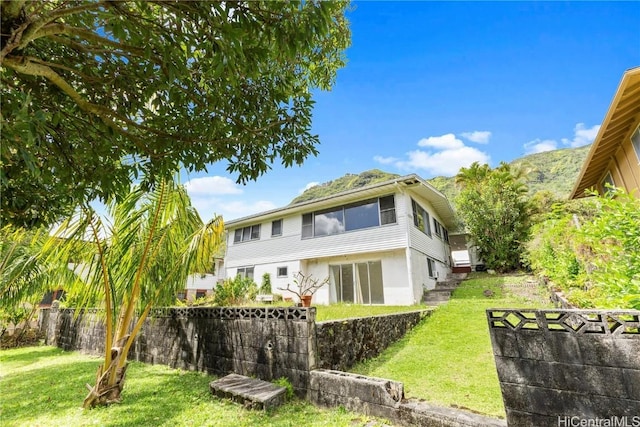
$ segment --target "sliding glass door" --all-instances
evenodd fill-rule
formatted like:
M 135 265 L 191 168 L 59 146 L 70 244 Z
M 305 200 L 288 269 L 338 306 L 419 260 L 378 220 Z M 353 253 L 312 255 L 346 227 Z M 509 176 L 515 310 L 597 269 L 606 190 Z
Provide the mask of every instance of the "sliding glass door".
M 331 291 L 331 298 L 333 302 L 339 302 L 365 304 L 384 304 L 384 296 L 382 274 L 381 261 L 370 261 L 366 262 L 334 265 L 330 265 Z

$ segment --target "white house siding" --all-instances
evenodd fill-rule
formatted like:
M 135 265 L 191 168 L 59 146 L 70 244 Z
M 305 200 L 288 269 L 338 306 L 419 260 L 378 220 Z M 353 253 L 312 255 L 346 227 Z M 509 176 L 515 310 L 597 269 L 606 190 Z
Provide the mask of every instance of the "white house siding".
M 401 204 L 396 199 L 396 213 L 397 223 L 326 236 L 301 239 L 302 214 L 297 214 L 283 219 L 283 235 L 278 237 L 270 237 L 271 221 L 261 224 L 261 239 L 252 241 L 237 243 L 233 243 L 233 232 L 229 233 L 226 264 L 228 273 L 235 268 L 247 265 L 255 265 L 343 255 L 343 254 L 360 253 L 403 248 L 408 244 L 405 231 L 406 213 L 397 205 Z
M 305 211 L 281 217 L 283 223 L 281 236 L 271 237 L 271 226 L 273 215 L 267 221 L 244 222 L 243 225 L 261 224 L 260 240 L 233 243 L 235 228 L 229 228 L 226 263 L 226 277 L 234 277 L 239 267 L 254 266 L 254 280 L 260 285 L 262 273 L 269 272 L 272 276 L 272 288 L 285 287 L 287 283 L 293 284 L 293 273 L 302 271 L 322 280 L 329 275 L 329 265 L 335 264 L 381 260 L 384 289 L 384 303 L 388 305 L 398 304 L 407 305 L 419 302 L 424 287 L 431 288 L 435 287 L 435 280 L 428 277 L 426 255 L 436 260 L 436 270 L 441 278 L 447 277 L 449 254 L 448 244 L 434 234 L 430 238 L 414 226 L 411 205 L 411 196 L 429 212 L 432 231 L 434 217 L 443 223 L 435 214 L 430 204 L 410 191 L 400 191 L 395 194 L 396 223 L 326 236 L 302 239 L 302 214 L 317 210 L 312 205 Z M 330 302 L 330 290 L 326 286 L 314 295 L 314 304 L 325 304 Z M 278 266 L 288 266 L 288 278 L 277 278 L 275 273 Z

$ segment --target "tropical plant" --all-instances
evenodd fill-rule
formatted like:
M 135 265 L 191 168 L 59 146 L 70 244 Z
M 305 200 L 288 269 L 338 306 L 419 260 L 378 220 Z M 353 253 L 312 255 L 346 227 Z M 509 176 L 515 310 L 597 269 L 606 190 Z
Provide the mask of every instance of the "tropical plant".
M 150 310 L 158 304 L 173 302 L 178 291 L 183 289 L 189 274 L 206 271 L 223 239 L 223 221 L 218 215 L 205 225 L 192 205 L 184 187 L 172 181 L 162 181 L 151 193 L 138 186 L 120 201 L 111 200 L 107 207 L 113 224 L 105 223 L 91 207 L 86 206 L 75 216 L 62 223 L 55 234 L 43 247 L 42 259 L 46 264 L 68 259 L 71 253 L 84 254 L 77 269 L 85 282 L 80 286 L 73 286 L 68 289 L 69 294 L 78 296 L 81 308 L 100 304 L 103 309 L 106 330 L 104 362 L 98 368 L 95 385 L 90 390 L 84 402 L 84 407 L 93 407 L 119 401 L 124 384 L 128 353 Z
M 577 204 L 568 204 L 557 206 L 545 221 L 535 226 L 533 230 L 534 237 L 528 245 L 527 258 L 534 272 L 549 278 L 554 284 L 565 292 L 571 303 L 584 308 L 640 308 L 640 213 L 640 200 L 619 189 L 613 189 L 608 196 L 598 196 L 582 200 Z
M 262 282 L 259 291 L 262 294 L 267 294 L 267 295 L 272 293 L 271 276 L 268 272 L 265 272 L 262 276 Z
M 28 230 L 10 225 L 6 225 L 0 229 L 0 309 L 10 318 L 15 319 L 19 312 L 26 316 L 31 310 L 24 311 L 24 307 L 35 307 L 42 298 L 45 292 L 57 289 L 63 284 L 71 283 L 79 279 L 72 270 L 68 268 L 68 263 L 75 255 L 71 253 L 71 258 L 62 262 L 48 263 L 43 261 L 40 255 L 43 246 L 49 237 L 45 230 Z
M 238 275 L 233 279 L 227 279 L 216 287 L 213 300 L 214 304 L 221 306 L 228 306 L 239 305 L 251 300 L 254 300 L 258 292 L 258 288 L 253 279 L 239 275 Z
M 0 76 L 3 90 L 0 99 L 1 150 L 0 199 L 2 221 L 31 227 L 54 222 L 69 215 L 80 202 L 126 195 L 132 183 L 141 180 L 146 189 L 171 176 L 181 165 L 191 171 L 204 171 L 207 165 L 224 159 L 230 171 L 242 182 L 259 177 L 277 160 L 288 166 L 302 163 L 308 156 L 317 154 L 318 136 L 310 133 L 314 89 L 330 90 L 351 39 L 344 13 L 349 3 L 342 1 L 141 1 L 1 1 Z
M 456 199 L 457 212 L 478 250 L 480 257 L 488 268 L 503 272 L 520 268 L 525 244 L 529 237 L 532 208 L 527 192 L 527 186 L 523 181 L 526 174 L 521 170 L 513 170 L 507 163 L 502 163 L 493 170 L 487 165 L 480 165 L 476 162 L 468 168 L 462 168 L 456 178 L 456 183 L 462 188 Z

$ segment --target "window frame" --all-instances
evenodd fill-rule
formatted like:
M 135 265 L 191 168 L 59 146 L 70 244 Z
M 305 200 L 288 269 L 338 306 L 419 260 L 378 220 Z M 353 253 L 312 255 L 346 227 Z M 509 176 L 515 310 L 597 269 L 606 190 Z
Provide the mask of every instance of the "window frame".
M 255 266 L 241 266 L 243 267 L 238 267 L 236 270 L 236 278 L 239 274 L 243 279 L 247 278 L 251 278 L 249 279 L 254 280 L 255 276 Z M 251 272 L 251 277 L 248 277 L 248 273 L 249 269 Z
M 427 256 L 427 266 L 428 274 L 429 278 L 435 279 L 437 278 L 435 260 L 432 258 Z
M 600 184 L 602 188 L 605 195 L 610 193 L 611 192 L 611 188 L 607 188 L 604 184 L 609 184 L 613 187 L 615 188 L 616 186 L 615 180 L 613 179 L 613 175 L 610 170 L 608 170 L 602 179 Z
M 639 165 L 640 163 L 640 123 L 636 128 L 634 132 L 632 132 L 630 137 L 631 143 L 632 146 L 634 150 L 638 160 Z
M 282 236 L 283 232 L 283 219 L 276 219 L 278 220 L 273 220 L 271 226 L 271 237 L 277 237 Z M 274 230 L 276 227 L 274 226 L 279 223 L 279 232 L 275 233 Z
M 281 278 L 289 277 L 288 276 L 288 266 L 278 266 L 276 270 L 276 277 Z M 281 270 L 284 270 L 284 274 L 281 274 Z
M 415 227 L 427 236 L 432 237 L 431 227 L 430 222 L 430 216 L 427 210 L 423 207 L 416 201 L 411 197 L 412 204 L 413 222 Z M 420 227 L 420 222 L 422 222 L 423 228 Z
M 261 224 L 255 224 L 249 226 L 238 228 L 234 230 L 234 244 L 243 243 L 251 241 L 260 240 L 261 228 Z
M 397 224 L 395 194 L 384 196 L 371 198 L 320 210 L 315 211 L 302 214 L 301 225 L 301 238 L 304 239 L 329 236 L 389 225 L 393 224 Z M 377 207 L 378 224 L 364 227 L 350 229 L 347 223 L 347 210 L 356 207 L 375 203 Z M 333 212 L 341 212 L 341 220 L 344 230 L 337 232 L 320 235 L 316 234 L 316 215 L 321 215 Z M 386 202 L 383 210 L 381 200 Z

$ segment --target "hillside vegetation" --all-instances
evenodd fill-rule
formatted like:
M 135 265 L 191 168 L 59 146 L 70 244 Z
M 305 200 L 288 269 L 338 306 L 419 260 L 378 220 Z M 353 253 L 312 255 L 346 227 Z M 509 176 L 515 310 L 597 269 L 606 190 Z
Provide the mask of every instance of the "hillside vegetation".
M 528 182 L 530 195 L 542 190 L 550 191 L 555 197 L 563 199 L 568 197 L 571 191 L 588 153 L 590 146 L 562 149 L 524 156 L 508 163 L 512 166 L 522 165 L 532 169 Z M 385 172 L 375 168 L 358 174 L 347 174 L 334 180 L 313 187 L 307 190 L 299 196 L 292 200 L 292 204 L 324 197 L 341 192 L 392 179 L 401 175 Z M 454 177 L 437 176 L 426 181 L 444 194 L 452 204 L 458 192 L 455 186 Z

